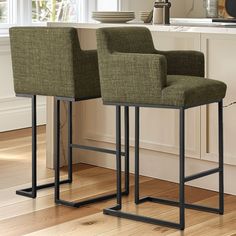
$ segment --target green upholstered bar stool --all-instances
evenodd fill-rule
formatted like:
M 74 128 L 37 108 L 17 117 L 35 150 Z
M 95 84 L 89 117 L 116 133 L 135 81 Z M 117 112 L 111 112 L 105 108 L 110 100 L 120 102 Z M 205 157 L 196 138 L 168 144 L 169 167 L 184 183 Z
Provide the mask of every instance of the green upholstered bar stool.
M 116 106 L 116 120 L 117 176 L 117 205 L 111 208 L 105 209 L 104 213 L 110 215 L 170 227 L 177 228 L 183 230 L 185 227 L 185 208 L 216 213 L 223 214 L 224 210 L 223 169 L 223 118 L 222 101 L 226 93 L 226 85 L 222 82 L 204 78 L 204 56 L 202 53 L 193 51 L 158 51 L 155 49 L 150 31 L 146 28 L 140 27 L 129 27 L 121 28 L 103 28 L 97 30 L 97 38 L 100 80 L 102 97 L 104 104 Z M 179 145 L 180 149 L 179 160 L 179 202 L 151 197 L 139 198 L 139 111 L 140 107 L 164 108 L 175 109 L 179 110 L 180 126 L 179 133 L 180 141 Z M 219 167 L 190 176 L 185 176 L 185 111 L 190 108 L 208 104 L 217 102 L 219 111 Z M 176 223 L 143 216 L 121 211 L 122 207 L 121 184 L 121 137 L 120 112 L 121 106 L 135 106 L 135 203 L 138 204 L 149 201 L 179 207 L 179 222 Z M 219 209 L 185 203 L 184 191 L 186 182 L 199 178 L 207 176 L 215 173 L 219 173 Z
M 60 198 L 60 183 L 72 183 L 72 148 L 76 148 L 112 154 L 116 154 L 115 150 L 110 150 L 102 148 L 73 144 L 72 139 L 72 102 L 100 98 L 100 86 L 99 79 L 97 51 L 85 51 L 81 50 L 76 28 L 70 28 L 25 27 L 12 27 L 10 31 L 11 48 L 14 80 L 14 88 L 17 96 L 26 96 L 32 98 L 32 187 L 17 191 L 17 194 L 33 198 L 37 196 L 37 190 L 49 187 L 55 186 L 55 202 L 61 204 L 77 207 L 93 202 L 99 201 L 115 197 L 117 194 L 111 194 L 90 199 L 85 201 L 75 202 L 65 201 Z M 56 101 L 56 147 L 55 170 L 55 183 L 51 183 L 43 185 L 37 185 L 37 171 L 36 114 L 36 95 L 49 96 L 54 96 Z M 64 181 L 60 181 L 60 111 L 60 101 L 68 101 L 68 179 Z M 125 177 L 126 181 L 124 195 L 129 193 L 129 130 L 129 111 L 127 106 L 125 109 L 125 150 L 122 154 L 125 158 Z

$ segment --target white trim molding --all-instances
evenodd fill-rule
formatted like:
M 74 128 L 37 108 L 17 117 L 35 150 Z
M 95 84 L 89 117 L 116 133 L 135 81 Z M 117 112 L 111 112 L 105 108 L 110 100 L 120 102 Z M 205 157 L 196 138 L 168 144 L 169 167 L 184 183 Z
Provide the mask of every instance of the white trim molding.
M 9 37 L 0 37 L 0 84 L 2 85 L 0 88 L 0 132 L 24 128 L 31 127 L 31 99 L 25 98 L 16 98 L 14 93 L 13 82 L 13 77 L 11 61 L 11 57 L 10 42 Z M 43 97 L 37 97 L 37 112 L 38 116 L 37 117 L 38 125 L 46 124 L 46 99 Z
M 3 132 L 18 129 L 24 128 L 31 127 L 31 99 L 25 98 L 12 97 L 8 98 L 0 98 L 0 115 L 1 119 L 0 128 L 0 132 Z M 45 98 L 41 97 L 38 98 L 37 107 L 37 123 L 38 125 L 42 125 L 46 123 L 46 116 L 45 118 L 46 110 L 46 103 Z

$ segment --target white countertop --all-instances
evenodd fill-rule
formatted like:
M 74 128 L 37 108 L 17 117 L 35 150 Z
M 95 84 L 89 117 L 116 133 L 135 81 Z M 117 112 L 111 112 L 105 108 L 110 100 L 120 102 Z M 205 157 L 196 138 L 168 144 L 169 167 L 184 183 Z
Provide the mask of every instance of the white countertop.
M 128 27 L 133 26 L 142 27 L 146 27 L 150 29 L 150 31 L 170 32 L 179 32 L 202 33 L 223 34 L 236 35 L 236 24 L 228 23 L 211 23 L 211 19 L 201 18 L 203 19 L 197 18 L 171 18 L 171 25 L 158 25 L 146 24 L 139 22 L 134 22 L 123 24 L 105 23 L 107 24 L 99 23 L 73 23 L 51 22 L 48 23 L 49 26 L 72 27 L 84 29 L 97 29 L 103 27 Z M 0 34 L 0 39 L 5 40 L 10 37 L 4 30 L 4 33 Z
M 211 19 L 189 19 L 185 21 L 187 22 L 182 23 L 183 19 L 172 19 L 171 25 L 156 25 L 140 23 L 135 23 L 117 24 L 111 23 L 107 24 L 99 23 L 53 23 L 51 22 L 47 24 L 50 26 L 62 26 L 67 27 L 65 26 L 86 29 L 97 29 L 103 27 L 127 27 L 131 26 L 142 27 L 146 27 L 150 29 L 150 31 L 174 32 L 182 32 L 201 33 L 232 34 L 236 34 L 236 24 L 211 23 Z

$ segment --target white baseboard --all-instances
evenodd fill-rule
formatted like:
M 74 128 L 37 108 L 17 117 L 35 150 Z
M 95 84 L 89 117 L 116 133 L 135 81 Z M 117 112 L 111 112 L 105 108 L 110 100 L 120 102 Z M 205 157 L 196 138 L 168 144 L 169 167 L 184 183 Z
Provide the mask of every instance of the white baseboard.
M 178 157 L 174 155 L 151 151 L 145 150 L 140 150 L 140 174 L 146 176 L 178 183 L 179 178 L 178 174 L 179 168 L 179 164 Z M 94 152 L 80 151 L 78 157 L 75 161 L 103 167 L 111 169 L 115 169 L 115 156 L 103 154 L 98 154 Z M 200 172 L 209 169 L 217 167 L 217 163 L 190 158 L 186 158 L 186 176 Z M 187 185 L 198 187 L 215 191 L 218 191 L 218 176 L 219 175 L 216 174 L 206 177 L 187 183 Z M 232 183 L 235 178 L 236 180 L 236 167 L 228 165 L 225 165 L 225 178 L 224 182 L 225 186 L 225 193 L 230 194 L 236 195 L 236 185 Z M 133 148 L 131 148 L 130 159 L 130 165 L 132 174 L 134 170 L 134 153 Z M 110 148 L 115 148 L 114 146 L 110 145 Z

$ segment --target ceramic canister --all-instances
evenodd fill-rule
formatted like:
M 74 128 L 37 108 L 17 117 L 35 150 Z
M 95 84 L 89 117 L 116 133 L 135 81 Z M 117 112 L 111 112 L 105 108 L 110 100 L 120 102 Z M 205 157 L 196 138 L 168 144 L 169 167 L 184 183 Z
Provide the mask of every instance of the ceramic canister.
M 158 8 L 154 7 L 153 14 L 153 24 L 163 24 L 163 8 Z M 158 0 L 155 2 L 160 2 L 163 0 Z

